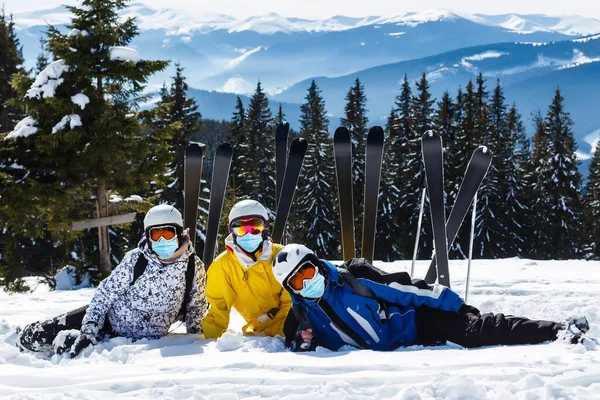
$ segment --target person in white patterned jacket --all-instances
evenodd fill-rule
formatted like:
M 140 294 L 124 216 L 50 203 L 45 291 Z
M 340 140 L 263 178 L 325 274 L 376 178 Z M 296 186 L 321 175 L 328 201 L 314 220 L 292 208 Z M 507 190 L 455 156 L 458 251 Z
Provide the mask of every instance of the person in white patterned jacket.
M 71 357 L 75 357 L 84 349 L 105 337 L 123 336 L 136 340 L 142 338 L 155 339 L 167 335 L 172 324 L 183 319 L 188 333 L 202 333 L 202 323 L 208 308 L 205 292 L 206 278 L 204 266 L 191 245 L 188 233 L 184 231 L 181 213 L 171 205 L 158 205 L 149 210 L 144 219 L 144 236 L 136 248 L 128 252 L 111 274 L 99 284 L 89 305 L 52 319 L 27 325 L 19 334 L 17 345 L 21 350 L 62 354 L 68 351 Z

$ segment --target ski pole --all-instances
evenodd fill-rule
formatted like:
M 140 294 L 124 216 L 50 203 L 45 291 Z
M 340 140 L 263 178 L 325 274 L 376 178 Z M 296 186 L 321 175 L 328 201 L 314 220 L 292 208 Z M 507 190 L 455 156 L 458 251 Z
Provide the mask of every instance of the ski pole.
M 476 217 L 477 193 L 476 191 L 473 202 L 470 237 L 469 250 L 467 270 L 466 284 L 465 295 L 465 304 L 468 300 L 469 288 L 470 274 L 472 257 L 474 237 L 474 233 Z
M 420 205 L 420 208 L 418 220 L 418 225 L 415 242 L 412 260 L 410 277 L 412 278 L 414 274 L 414 270 L 418 247 L 420 236 L 424 206 L 426 192 L 426 188 L 423 187 Z

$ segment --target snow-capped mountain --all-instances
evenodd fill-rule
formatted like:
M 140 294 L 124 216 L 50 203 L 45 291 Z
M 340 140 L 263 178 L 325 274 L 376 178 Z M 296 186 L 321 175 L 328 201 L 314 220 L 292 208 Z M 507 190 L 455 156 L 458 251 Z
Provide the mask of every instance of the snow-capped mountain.
M 530 113 L 538 109 L 545 112 L 557 87 L 561 89 L 567 107 L 575 123 L 574 131 L 581 144 L 583 154 L 589 152 L 589 140 L 582 140 L 600 127 L 598 121 L 594 118 L 596 106 L 600 101 L 600 34 L 584 38 L 548 43 L 522 42 L 504 43 L 465 48 L 424 58 L 379 66 L 339 77 L 332 78 L 318 77 L 314 78 L 324 97 L 328 111 L 334 116 L 341 116 L 344 109 L 346 93 L 358 76 L 364 85 L 368 99 L 371 122 L 384 124 L 395 97 L 399 94 L 400 85 L 405 73 L 411 83 L 420 79 L 422 73 L 426 72 L 432 95 L 439 99 L 446 89 L 454 97 L 459 86 L 463 87 L 481 71 L 487 81 L 487 89 L 491 92 L 499 78 L 509 104 L 515 102 L 525 121 L 530 126 Z M 312 78 L 296 84 L 274 97 L 276 101 L 301 102 Z
M 242 19 L 220 14 L 197 13 L 167 8 L 153 8 L 134 2 L 122 15 L 136 17 L 141 33 L 131 44 L 146 59 L 170 59 L 181 63 L 195 95 L 203 106 L 203 115 L 212 118 L 230 118 L 236 95 L 252 93 L 258 80 L 275 101 L 285 102 L 285 111 L 294 126 L 298 112 L 297 104 L 302 102 L 310 80 L 315 77 L 324 94 L 332 122 L 341 115 L 345 95 L 354 77 L 359 76 L 366 86 L 372 122 L 388 114 L 401 79 L 406 72 L 411 80 L 416 80 L 425 70 L 432 85 L 433 94 L 439 97 L 443 90 L 455 91 L 459 84 L 463 86 L 481 70 L 488 79 L 488 86 L 494 85 L 497 77 L 501 79 L 509 101 L 516 101 L 525 119 L 533 109 L 545 109 L 557 84 L 563 90 L 576 124 L 576 134 L 581 139 L 600 127 L 593 119 L 592 105 L 599 101 L 598 71 L 600 20 L 579 16 L 556 17 L 538 14 L 472 15 L 439 9 L 416 13 L 358 18 L 336 16 L 321 20 L 290 18 L 274 13 Z M 69 21 L 69 13 L 64 7 L 17 14 L 15 18 L 28 66 L 32 66 L 40 49 L 39 40 L 49 23 L 59 26 Z M 173 63 L 169 69 L 152 77 L 151 87 L 158 87 L 173 75 Z
M 217 30 L 227 30 L 231 32 L 251 31 L 261 34 L 304 32 L 322 32 L 343 31 L 363 26 L 393 23 L 403 26 L 413 26 L 428 22 L 464 19 L 477 23 L 500 27 L 517 32 L 526 33 L 537 31 L 551 31 L 568 35 L 587 35 L 600 32 L 600 21 L 593 18 L 576 15 L 555 17 L 538 14 L 525 15 L 521 14 L 488 15 L 480 14 L 468 14 L 440 8 L 432 9 L 422 12 L 411 12 L 390 16 L 369 16 L 361 18 L 346 17 L 340 15 L 324 19 L 305 19 L 288 17 L 273 13 L 241 19 L 226 15 L 206 12 L 198 13 L 187 10 L 171 8 L 155 8 L 139 3 L 133 3 L 123 12 L 124 16 L 136 16 L 142 30 L 159 29 L 166 29 L 173 34 L 188 33 L 198 31 L 207 32 Z M 47 23 L 56 24 L 67 23 L 70 15 L 64 6 L 55 8 L 15 14 L 15 19 L 19 26 L 24 28 Z

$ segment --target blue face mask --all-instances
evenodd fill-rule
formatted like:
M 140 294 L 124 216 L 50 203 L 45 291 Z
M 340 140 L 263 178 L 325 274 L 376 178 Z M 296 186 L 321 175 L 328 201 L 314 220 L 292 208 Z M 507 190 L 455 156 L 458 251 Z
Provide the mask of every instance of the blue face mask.
M 306 298 L 314 299 L 315 298 L 319 298 L 323 296 L 325 288 L 325 280 L 324 276 L 317 272 L 313 279 L 304 281 L 304 288 L 300 291 L 300 295 Z
M 238 245 L 248 253 L 254 253 L 259 247 L 262 243 L 264 239 L 263 240 L 262 234 L 257 234 L 255 235 L 248 233 L 243 236 L 236 237 L 236 241 Z
M 178 248 L 178 241 L 176 237 L 169 241 L 162 237 L 161 237 L 158 242 L 151 241 L 151 245 L 152 249 L 159 257 L 163 259 L 167 259 L 171 257 L 175 252 Z

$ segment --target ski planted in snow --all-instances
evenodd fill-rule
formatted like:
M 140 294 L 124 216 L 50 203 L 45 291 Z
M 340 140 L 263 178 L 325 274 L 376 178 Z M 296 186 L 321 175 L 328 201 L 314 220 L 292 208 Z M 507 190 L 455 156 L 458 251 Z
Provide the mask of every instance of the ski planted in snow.
M 444 193 L 443 154 L 442 138 L 431 129 L 423 134 L 421 141 L 423 161 L 425 170 L 427 192 L 429 196 L 430 212 L 432 225 L 435 254 L 437 261 L 437 273 L 438 283 L 445 286 L 450 287 L 448 264 L 447 240 Z
M 362 257 L 371 262 L 373 261 L 375 247 L 378 201 L 384 146 L 384 130 L 379 126 L 373 126 L 369 131 L 367 136 L 365 168 L 364 207 L 362 233 Z
M 340 214 L 341 232 L 343 259 L 346 260 L 356 257 L 353 198 L 352 161 L 352 149 L 350 133 L 348 129 L 344 127 L 340 127 L 335 130 L 333 144 L 338 192 L 338 198 Z
M 275 135 L 276 168 L 276 206 L 279 202 L 280 194 L 284 177 L 287 160 L 288 144 L 289 122 L 277 124 Z
M 220 224 L 222 210 L 225 197 L 233 153 L 232 146 L 228 143 L 223 143 L 218 146 L 214 156 L 212 178 L 210 194 L 209 210 L 206 230 L 206 234 L 203 257 L 203 262 L 206 269 L 208 269 L 214 258 L 217 241 L 219 224 Z
M 449 251 L 459 231 L 461 225 L 468 212 L 472 202 L 488 171 L 492 160 L 492 153 L 486 146 L 479 146 L 473 153 L 466 170 L 459 190 L 455 201 L 450 213 L 446 226 L 448 242 L 448 247 L 447 251 Z M 430 284 L 436 281 L 436 258 L 434 257 L 426 274 L 425 281 Z
M 306 140 L 302 138 L 295 138 L 290 145 L 285 172 L 282 183 L 281 191 L 277 208 L 273 232 L 271 236 L 275 243 L 282 243 L 286 225 L 291 207 L 297 184 L 301 171 L 308 144 Z
M 203 158 L 202 147 L 197 143 L 190 143 L 186 149 L 184 161 L 184 227 L 188 229 L 192 246 L 195 248 L 197 229 L 198 211 L 198 207 Z

